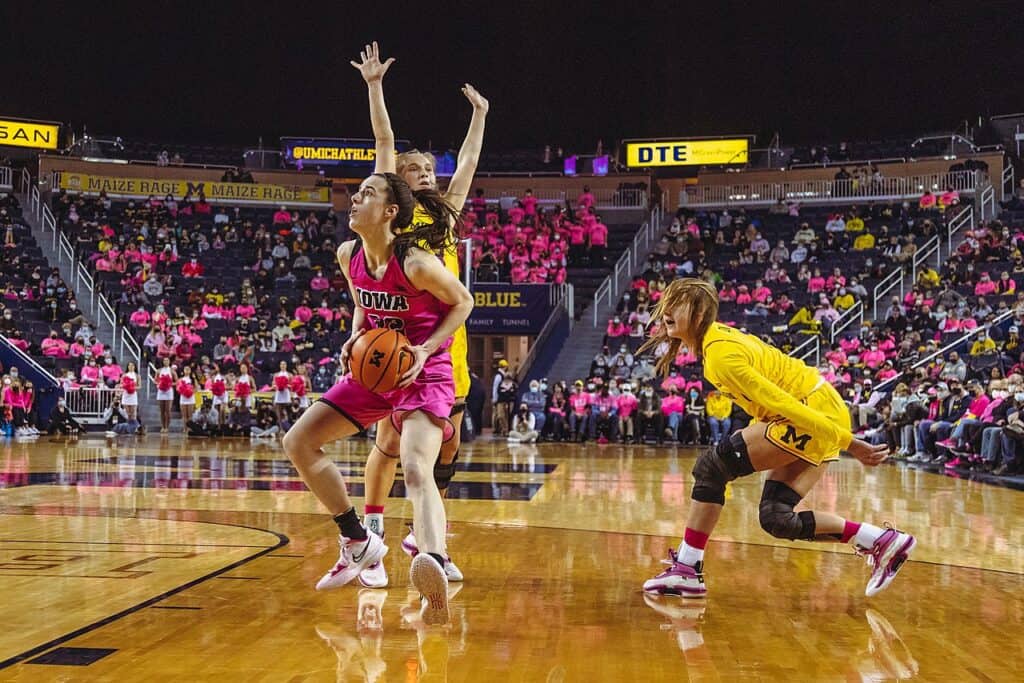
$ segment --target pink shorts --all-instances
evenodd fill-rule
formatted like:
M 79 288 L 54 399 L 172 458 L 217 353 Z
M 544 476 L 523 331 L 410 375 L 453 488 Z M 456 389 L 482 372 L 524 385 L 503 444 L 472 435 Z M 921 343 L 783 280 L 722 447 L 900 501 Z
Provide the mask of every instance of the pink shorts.
M 407 414 L 416 411 L 423 411 L 433 418 L 436 423 L 443 428 L 443 440 L 448 441 L 455 434 L 450 415 L 455 401 L 453 372 L 450 355 L 446 352 L 429 357 L 419 377 L 408 387 L 384 393 L 372 392 L 351 378 L 350 374 L 345 376 L 319 399 L 336 410 L 360 428 L 364 429 L 388 416 L 398 432 L 402 432 L 402 422 Z

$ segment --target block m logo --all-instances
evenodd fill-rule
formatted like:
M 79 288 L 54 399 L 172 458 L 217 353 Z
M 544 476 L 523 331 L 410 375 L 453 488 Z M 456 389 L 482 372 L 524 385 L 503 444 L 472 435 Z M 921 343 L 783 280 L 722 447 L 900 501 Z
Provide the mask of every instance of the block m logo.
M 805 434 L 799 434 L 793 426 L 787 424 L 786 430 L 781 437 L 782 442 L 793 446 L 798 450 L 802 452 L 806 449 L 807 445 L 812 439 L 811 435 Z
M 199 194 L 206 194 L 204 189 L 205 183 L 203 182 L 194 183 L 188 180 L 187 184 L 186 195 L 190 194 L 198 197 Z

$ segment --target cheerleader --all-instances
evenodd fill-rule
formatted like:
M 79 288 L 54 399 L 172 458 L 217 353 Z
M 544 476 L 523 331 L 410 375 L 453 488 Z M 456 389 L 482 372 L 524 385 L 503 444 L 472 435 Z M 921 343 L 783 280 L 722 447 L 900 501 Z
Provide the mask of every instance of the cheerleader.
M 192 374 L 192 370 L 191 366 L 185 365 L 182 370 L 182 376 L 178 379 L 176 388 L 179 396 L 179 404 L 182 416 L 182 422 L 186 436 L 188 432 L 188 424 L 195 410 L 196 403 L 195 390 L 195 381 Z
M 227 388 L 227 383 L 221 372 L 218 364 L 212 365 L 212 372 L 206 383 L 206 388 L 212 393 L 212 405 L 218 416 L 218 426 L 223 429 L 226 409 L 229 400 Z
M 138 406 L 138 387 L 139 379 L 136 364 L 130 360 L 127 364 L 127 369 L 120 379 L 120 383 L 122 391 L 121 398 L 121 402 L 126 411 L 129 422 L 137 420 Z
M 249 368 L 248 364 L 243 362 L 239 367 L 239 375 L 234 385 L 234 397 L 239 400 L 246 409 L 251 409 L 253 406 L 253 378 L 248 374 Z
M 299 407 L 304 410 L 309 407 L 310 403 L 307 393 L 311 388 L 311 384 L 304 365 L 299 365 L 296 370 L 296 374 L 291 377 L 290 385 L 293 396 L 297 396 L 299 400 Z
M 287 415 L 287 410 L 291 402 L 291 376 L 288 370 L 286 361 L 280 361 L 279 370 L 274 376 L 273 381 L 274 390 L 273 409 L 279 425 L 283 423 Z
M 174 386 L 177 380 L 177 374 L 172 366 L 170 357 L 164 357 L 162 361 L 163 365 L 158 369 L 156 378 L 157 388 L 157 401 L 159 406 L 161 423 L 161 433 L 168 433 L 170 425 L 172 406 L 174 398 Z

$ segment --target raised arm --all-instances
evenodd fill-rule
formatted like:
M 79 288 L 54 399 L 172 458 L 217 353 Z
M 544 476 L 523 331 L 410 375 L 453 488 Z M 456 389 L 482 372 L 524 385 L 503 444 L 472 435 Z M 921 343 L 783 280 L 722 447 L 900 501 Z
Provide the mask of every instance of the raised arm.
M 360 56 L 360 62 L 353 61 L 349 63 L 360 72 L 368 88 L 371 123 L 376 145 L 375 173 L 395 173 L 395 141 L 383 94 L 382 79 L 391 65 L 395 62 L 395 58 L 390 58 L 381 64 L 378 45 L 375 40 L 371 45 L 366 45 Z
M 458 156 L 456 169 L 450 181 L 446 195 L 447 202 L 457 210 L 461 210 L 469 194 L 481 152 L 486 118 L 489 108 L 489 102 L 471 85 L 467 83 L 462 89 L 463 93 L 473 106 L 473 112 L 469 128 Z

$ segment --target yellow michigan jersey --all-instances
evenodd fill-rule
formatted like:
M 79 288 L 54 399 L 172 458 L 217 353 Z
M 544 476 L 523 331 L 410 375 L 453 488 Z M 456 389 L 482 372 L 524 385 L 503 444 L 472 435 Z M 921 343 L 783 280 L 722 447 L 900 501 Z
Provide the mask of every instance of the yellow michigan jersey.
M 780 449 L 815 465 L 838 459 L 840 451 L 848 447 L 852 439 L 849 411 L 834 387 L 823 380 L 817 370 L 752 336 L 716 322 L 712 324 L 703 341 L 704 370 L 707 379 L 725 395 L 737 403 L 757 421 L 767 423 L 765 437 Z
M 470 382 L 468 366 L 468 341 L 466 328 L 463 324 L 454 333 L 449 351 L 452 361 L 456 399 L 464 399 L 468 393 Z M 443 260 L 446 268 L 461 280 L 460 265 L 457 249 L 446 249 L 443 254 Z M 412 230 L 416 226 L 432 222 L 430 217 L 418 203 L 414 210 L 413 218 L 408 230 Z

